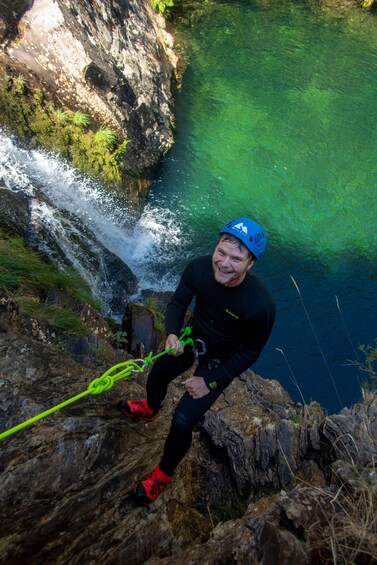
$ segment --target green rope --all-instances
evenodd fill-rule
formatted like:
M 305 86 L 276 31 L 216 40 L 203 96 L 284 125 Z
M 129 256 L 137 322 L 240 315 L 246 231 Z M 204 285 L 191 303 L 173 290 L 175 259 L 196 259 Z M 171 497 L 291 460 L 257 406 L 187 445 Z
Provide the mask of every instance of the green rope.
M 0 440 L 5 438 L 28 426 L 86 396 L 91 394 L 95 395 L 111 389 L 114 383 L 122 379 L 130 377 L 133 372 L 143 372 L 146 365 L 150 365 L 158 358 L 165 354 L 174 352 L 174 348 L 169 348 L 160 353 L 153 356 L 151 353 L 141 361 L 144 364 L 141 366 L 134 361 L 128 361 L 117 364 L 109 369 L 99 377 L 90 382 L 86 390 L 51 408 L 23 422 L 18 425 L 0 433 Z M 191 327 L 186 327 L 179 339 L 180 343 L 184 346 L 189 344 L 193 344 L 192 338 L 183 339 L 191 334 Z

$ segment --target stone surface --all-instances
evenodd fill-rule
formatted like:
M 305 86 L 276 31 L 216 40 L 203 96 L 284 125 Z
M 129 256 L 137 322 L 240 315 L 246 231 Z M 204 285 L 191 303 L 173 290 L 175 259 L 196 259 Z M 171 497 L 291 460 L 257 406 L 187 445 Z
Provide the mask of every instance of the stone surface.
M 172 113 L 171 83 L 177 61 L 173 49 L 173 39 L 166 29 L 164 19 L 153 11 L 148 0 L 113 0 L 109 2 L 94 2 L 87 0 L 43 0 L 26 1 L 1 0 L 0 31 L 4 41 L 0 61 L 10 65 L 26 76 L 59 104 L 74 111 L 80 110 L 94 116 L 98 125 L 105 124 L 123 133 L 130 141 L 124 159 L 124 165 L 129 174 L 138 180 L 140 193 L 144 197 L 145 191 L 162 156 L 166 153 L 173 143 L 171 123 Z
M 333 473 L 330 477 L 326 470 L 332 454 L 338 456 L 322 434 L 324 420 L 310 423 L 303 408 L 293 404 L 278 382 L 265 380 L 250 371 L 235 380 L 196 429 L 191 450 L 177 470 L 175 478 L 158 500 L 151 506 L 126 511 L 124 503 L 127 492 L 158 463 L 175 405 L 183 391 L 180 379 L 173 383 L 157 420 L 146 425 L 127 422 L 115 408 L 118 398 L 144 398 L 147 369 L 125 381 L 118 381 L 111 390 L 96 396 L 90 395 L 1 441 L 0 468 L 0 562 L 31 564 L 45 562 L 125 563 L 129 565 L 186 564 L 235 564 L 315 563 L 327 558 L 329 549 L 322 546 L 323 531 L 339 510 L 332 502 L 341 481 L 352 486 L 357 467 L 333 462 Z M 126 352 L 106 352 L 105 365 L 79 364 L 38 335 L 31 337 L 15 318 L 12 324 L 4 325 L 0 334 L 0 429 L 4 430 L 86 389 L 90 381 L 114 363 L 127 359 Z M 374 413 L 374 396 L 368 406 L 357 405 L 350 412 L 355 418 L 347 416 L 350 431 L 358 421 L 359 445 L 365 441 L 360 430 L 368 431 L 367 421 Z M 323 440 L 318 451 L 310 442 L 310 430 L 315 424 Z M 331 425 L 334 445 L 347 431 L 345 420 L 338 430 Z M 336 415 L 326 419 L 326 434 L 330 423 L 338 421 Z M 366 468 L 364 479 L 368 482 L 374 471 Z M 103 323 L 99 318 L 92 328 Z
M 17 235 L 23 238 L 28 245 L 36 250 L 60 269 L 81 269 L 81 274 L 91 288 L 94 294 L 106 300 L 106 308 L 114 314 L 123 315 L 128 297 L 136 292 L 138 285 L 137 277 L 127 265 L 116 255 L 108 250 L 97 238 L 94 232 L 84 225 L 78 217 L 63 211 L 59 211 L 60 223 L 44 223 L 39 216 L 40 207 L 46 207 L 50 210 L 54 210 L 53 205 L 45 195 L 35 188 L 32 194 L 1 187 L 0 181 L 0 206 L 2 211 L 0 217 L 0 229 L 11 235 Z

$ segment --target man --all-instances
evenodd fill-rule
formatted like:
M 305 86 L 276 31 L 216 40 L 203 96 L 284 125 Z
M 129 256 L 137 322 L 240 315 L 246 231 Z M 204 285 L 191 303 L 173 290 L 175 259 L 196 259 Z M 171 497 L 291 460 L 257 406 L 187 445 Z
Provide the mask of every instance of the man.
M 161 460 L 149 476 L 132 490 L 138 504 L 147 504 L 155 500 L 173 477 L 175 469 L 190 448 L 193 428 L 233 379 L 251 366 L 258 358 L 270 335 L 275 317 L 275 304 L 264 285 L 255 275 L 250 273 L 250 269 L 266 248 L 266 236 L 262 226 L 247 218 L 237 218 L 224 226 L 220 232 L 220 238 L 212 256 L 205 256 L 192 260 L 187 266 L 166 310 L 166 349 L 174 349 L 174 354 L 157 359 L 150 372 L 147 382 L 147 400 L 120 401 L 119 408 L 126 417 L 138 421 L 153 421 L 166 395 L 169 383 L 196 363 L 194 375 L 182 381 L 185 391 L 176 408 Z M 196 345 L 183 347 L 178 340 L 188 307 L 195 297 L 192 334 Z

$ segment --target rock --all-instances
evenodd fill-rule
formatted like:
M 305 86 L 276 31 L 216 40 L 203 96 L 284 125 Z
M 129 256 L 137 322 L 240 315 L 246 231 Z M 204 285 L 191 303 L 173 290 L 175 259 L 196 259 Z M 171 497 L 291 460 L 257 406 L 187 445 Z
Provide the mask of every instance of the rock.
M 158 321 L 157 314 L 153 310 L 146 308 L 140 304 L 131 302 L 127 305 L 122 327 L 127 332 L 128 340 L 128 344 L 127 348 L 130 353 L 137 357 L 142 357 L 151 352 L 158 352 L 165 341 L 165 335 L 161 328 L 155 326 Z
M 196 510 L 191 498 L 193 489 L 182 477 L 189 474 L 188 462 L 183 465 L 172 484 L 167 497 L 163 496 L 151 507 L 126 512 L 122 507 L 127 493 L 135 483 L 149 472 L 158 461 L 170 418 L 166 411 L 173 398 L 168 400 L 158 423 L 136 425 L 128 423 L 113 406 L 120 397 L 140 397 L 144 389 L 145 377 L 139 375 L 126 382 L 119 381 L 113 389 L 101 395 L 88 396 L 2 441 L 0 459 L 2 472 L 0 482 L 0 509 L 1 563 L 32 563 L 48 561 L 64 564 L 72 558 L 89 563 L 99 559 L 104 563 L 120 561 L 130 564 L 141 564 L 153 555 L 163 557 L 206 539 L 210 530 L 210 521 Z M 91 379 L 99 375 L 67 358 L 64 354 L 26 336 L 0 334 L 0 424 L 2 431 L 86 389 Z
M 290 483 L 294 474 L 298 472 L 302 463 L 313 449 L 317 449 L 317 444 L 311 444 L 312 424 L 304 418 L 304 412 L 301 406 L 301 414 L 297 415 L 296 409 L 288 395 L 277 381 L 267 381 L 250 371 L 243 374 L 230 385 L 211 411 L 206 414 L 204 428 L 217 448 L 221 449 L 227 455 L 234 480 L 240 493 L 244 496 L 283 488 Z
M 28 202 L 28 197 L 20 191 L 18 192 L 14 192 L 1 185 L 2 185 L 2 181 L 0 181 L 0 200 L 1 204 L 0 229 L 11 235 L 16 235 L 21 237 L 25 237 L 30 223 L 30 218 Z
M 30 8 L 31 1 L 19 0 L 13 0 L 13 3 L 6 0 L 0 0 L 0 41 L 13 37 L 17 34 L 17 25 L 24 12 Z
M 10 235 L 18 235 L 24 238 L 25 242 L 61 270 L 72 269 L 78 271 L 91 289 L 93 293 L 102 303 L 104 311 L 113 315 L 123 316 L 128 297 L 136 292 L 138 284 L 137 278 L 130 268 L 116 255 L 107 249 L 97 238 L 94 232 L 73 214 L 55 209 L 48 197 L 43 194 L 35 187 L 32 192 L 16 191 L 5 188 L 0 190 L 0 203 L 3 211 L 0 220 L 0 228 Z
M 361 492 L 376 492 L 373 466 L 358 470 L 350 461 L 332 461 L 333 475 L 327 474 L 327 467 L 335 451 L 324 441 L 319 452 L 310 443 L 310 427 L 314 425 L 305 415 L 307 411 L 291 402 L 288 395 L 276 381 L 268 381 L 249 371 L 234 381 L 195 430 L 192 448 L 177 470 L 173 481 L 152 506 L 126 511 L 124 504 L 127 493 L 159 460 L 174 408 L 183 391 L 179 379 L 172 385 L 156 422 L 137 424 L 127 422 L 114 407 L 119 398 L 141 398 L 145 396 L 146 370 L 116 384 L 102 395 L 88 396 L 1 441 L 0 464 L 0 531 L 1 563 L 30 563 L 53 562 L 59 565 L 74 560 L 90 564 L 96 562 L 158 565 L 203 563 L 207 565 L 317 563 L 331 559 L 331 543 L 337 543 L 330 526 L 341 525 L 340 518 L 347 518 L 352 507 L 351 492 L 359 502 Z M 105 369 L 85 367 L 68 358 L 64 353 L 27 335 L 2 332 L 0 336 L 0 429 L 5 429 L 85 390 L 92 379 L 100 375 Z M 365 546 L 374 536 L 355 540 L 356 553 L 350 554 L 350 561 L 364 563 L 359 557 L 373 551 L 373 546 Z M 225 518 L 233 500 L 245 501 L 246 493 L 249 505 L 238 509 L 238 518 Z M 374 399 L 367 408 L 350 411 L 363 419 L 374 415 Z M 351 433 L 354 423 L 349 417 L 349 431 L 342 419 L 341 434 Z M 215 502 L 223 503 L 223 519 L 215 510 Z M 361 425 L 357 429 L 360 444 L 365 443 Z M 348 514 L 342 514 L 342 508 L 348 508 Z
M 356 404 L 349 408 L 345 408 L 339 413 L 326 418 L 323 423 L 321 431 L 324 436 L 332 447 L 333 453 L 333 457 L 346 460 L 352 460 L 356 466 L 366 466 L 377 459 L 377 398 L 373 395 L 363 403 Z
M 105 124 L 117 131 L 123 133 L 129 142 L 124 158 L 124 165 L 129 174 L 136 179 L 134 184 L 143 199 L 161 158 L 173 144 L 172 125 L 172 106 L 171 83 L 173 79 L 176 57 L 173 51 L 173 38 L 166 29 L 165 20 L 154 12 L 149 3 L 142 0 L 115 1 L 98 5 L 82 0 L 35 0 L 31 2 L 23 1 L 1 0 L 0 37 L 7 38 L 0 56 L 3 63 L 11 66 L 24 75 L 58 105 L 74 111 L 80 110 L 94 116 L 98 125 Z M 17 28 L 18 36 L 12 41 L 12 34 Z

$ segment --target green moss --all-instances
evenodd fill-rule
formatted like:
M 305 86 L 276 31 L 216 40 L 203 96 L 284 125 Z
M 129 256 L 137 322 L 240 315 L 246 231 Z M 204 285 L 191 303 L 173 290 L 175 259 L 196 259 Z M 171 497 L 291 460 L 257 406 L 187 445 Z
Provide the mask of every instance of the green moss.
M 88 115 L 79 110 L 73 112 L 58 108 L 54 108 L 52 104 L 46 101 L 43 92 L 28 85 L 27 80 L 23 75 L 13 76 L 0 69 L 0 121 L 7 129 L 33 144 L 58 153 L 80 171 L 101 181 L 110 188 L 117 188 L 130 181 L 123 168 L 123 156 L 127 148 L 128 140 L 118 139 L 115 133 L 109 128 L 102 126 L 96 130 L 90 125 L 92 121 Z
M 70 311 L 57 305 L 43 304 L 36 297 L 22 296 L 15 296 L 14 300 L 18 305 L 21 313 L 36 319 L 47 323 L 51 326 L 60 330 L 66 333 L 81 336 L 86 336 L 89 332 L 77 315 Z
M 0 290 L 8 292 L 19 306 L 21 312 L 37 319 L 45 321 L 54 327 L 63 331 L 77 335 L 86 335 L 87 332 L 79 317 L 66 308 L 44 303 L 43 296 L 45 292 L 52 289 L 63 290 L 76 299 L 90 303 L 95 307 L 99 306 L 95 302 L 88 287 L 77 273 L 70 271 L 62 273 L 46 262 L 34 251 L 26 247 L 21 239 L 16 237 L 8 237 L 0 232 Z

